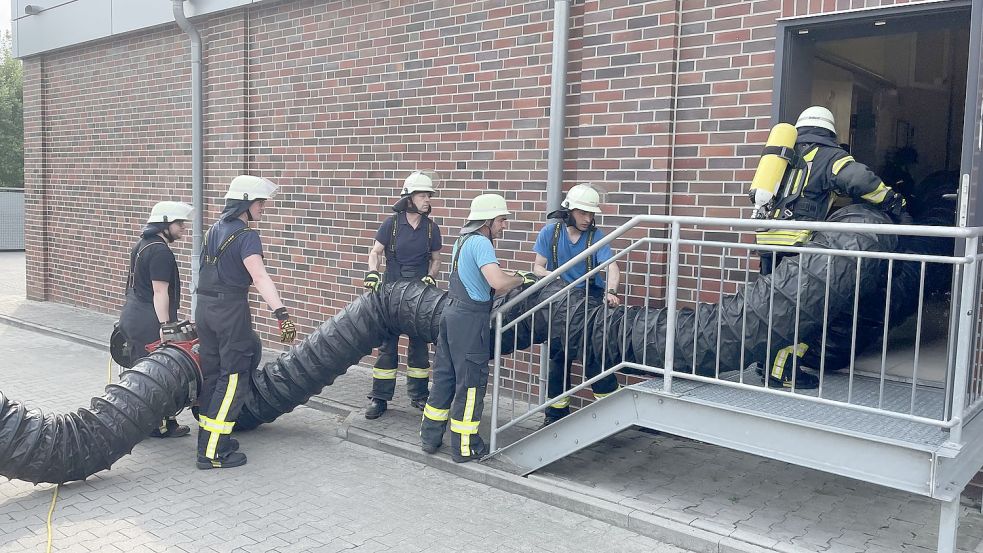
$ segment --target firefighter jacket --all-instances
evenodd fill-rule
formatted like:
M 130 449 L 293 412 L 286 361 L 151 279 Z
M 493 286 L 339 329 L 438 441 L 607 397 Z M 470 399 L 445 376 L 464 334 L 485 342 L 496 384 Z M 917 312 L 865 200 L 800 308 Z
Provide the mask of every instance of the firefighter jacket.
M 808 129 L 799 136 L 796 145 L 797 159 L 788 169 L 774 204 L 768 213 L 768 218 L 775 219 L 807 221 L 825 221 L 837 196 L 852 198 L 854 202 L 866 202 L 887 211 L 896 217 L 900 216 L 905 204 L 903 198 L 889 187 L 865 165 L 854 160 L 852 156 L 838 145 L 833 138 L 819 131 Z M 802 244 L 810 238 L 811 231 L 790 229 L 764 229 L 757 232 L 756 241 L 758 245 L 776 245 L 785 246 Z

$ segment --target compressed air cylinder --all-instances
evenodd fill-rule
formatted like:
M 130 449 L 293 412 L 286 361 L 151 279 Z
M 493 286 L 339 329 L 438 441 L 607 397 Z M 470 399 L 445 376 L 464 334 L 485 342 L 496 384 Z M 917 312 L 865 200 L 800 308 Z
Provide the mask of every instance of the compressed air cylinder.
M 752 181 L 751 188 L 755 205 L 759 207 L 770 201 L 777 191 L 789 162 L 787 158 L 781 155 L 781 147 L 793 148 L 798 135 L 795 127 L 786 123 L 779 123 L 772 128 L 765 146 L 765 150 L 760 160 Z

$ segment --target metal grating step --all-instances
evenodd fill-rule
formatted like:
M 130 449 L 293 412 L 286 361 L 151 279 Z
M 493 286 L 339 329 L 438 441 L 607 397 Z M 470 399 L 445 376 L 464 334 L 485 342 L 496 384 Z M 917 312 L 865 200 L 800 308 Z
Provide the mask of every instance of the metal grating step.
M 794 395 L 818 395 L 818 390 L 798 390 L 794 393 L 775 394 L 746 388 L 739 388 L 687 380 L 678 377 L 673 380 L 672 394 L 681 399 L 736 409 L 774 419 L 779 418 L 812 426 L 819 426 L 898 441 L 934 450 L 948 439 L 948 432 L 933 426 L 882 415 L 866 413 L 847 408 L 799 400 Z M 878 408 L 879 397 L 882 409 L 903 413 L 910 412 L 912 384 L 886 381 L 881 392 L 879 380 L 867 377 L 854 376 L 852 392 L 849 388 L 849 375 L 832 373 L 824 377 L 822 398 L 846 402 L 849 393 L 852 404 Z M 933 387 L 917 386 L 913 414 L 930 418 L 941 418 L 945 402 L 944 391 Z M 663 377 L 657 377 L 630 387 L 636 391 L 662 395 Z M 744 372 L 745 384 L 757 382 L 759 387 L 761 378 Z M 739 374 L 722 377 L 737 382 Z

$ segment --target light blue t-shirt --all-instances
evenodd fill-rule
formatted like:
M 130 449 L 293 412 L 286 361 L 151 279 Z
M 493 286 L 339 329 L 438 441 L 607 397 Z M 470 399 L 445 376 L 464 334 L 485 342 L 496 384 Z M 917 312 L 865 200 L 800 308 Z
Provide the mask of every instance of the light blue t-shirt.
M 583 232 L 576 243 L 571 242 L 565 223 L 560 228 L 557 252 L 558 265 L 553 265 L 552 261 L 553 257 L 552 248 L 556 222 L 550 222 L 540 231 L 534 246 L 534 251 L 547 259 L 547 270 L 552 271 L 587 249 L 587 241 L 589 232 Z M 561 275 L 564 281 L 570 283 L 583 276 L 587 271 L 586 262 L 581 262 Z M 595 252 L 595 267 L 611 258 L 613 254 L 610 246 L 606 245 Z M 595 274 L 592 285 L 604 289 L 605 283 L 602 270 Z M 604 237 L 604 233 L 599 229 L 595 229 L 592 244 L 598 242 Z M 582 282 L 576 287 L 583 288 L 586 282 Z
M 479 269 L 485 265 L 498 262 L 492 243 L 486 236 L 475 234 L 468 238 L 463 247 L 457 262 L 458 275 L 465 287 L 471 299 L 481 302 L 489 301 L 491 292 L 491 287 Z M 452 254 L 453 260 L 461 243 L 466 237 L 462 237 L 455 242 Z

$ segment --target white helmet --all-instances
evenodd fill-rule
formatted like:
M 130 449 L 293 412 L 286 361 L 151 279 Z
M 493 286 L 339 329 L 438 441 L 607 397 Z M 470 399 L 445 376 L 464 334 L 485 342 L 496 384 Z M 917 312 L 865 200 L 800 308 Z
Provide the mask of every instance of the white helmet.
M 461 230 L 461 235 L 476 231 L 488 221 L 500 216 L 510 216 L 505 199 L 501 195 L 495 194 L 483 194 L 474 198 L 471 203 L 470 211 L 465 224 Z
M 834 116 L 830 110 L 821 106 L 813 106 L 804 110 L 799 116 L 795 125 L 796 128 L 810 127 L 817 127 L 827 129 L 835 134 L 836 132 Z
M 413 171 L 404 181 L 401 193 L 402 196 L 411 195 L 418 192 L 427 192 L 433 195 L 436 193 L 433 184 L 433 179 L 428 175 L 421 171 Z
M 234 178 L 231 183 L 227 193 L 224 199 L 243 200 L 256 200 L 273 198 L 277 191 L 277 185 L 267 179 L 249 175 L 241 175 Z
M 588 212 L 595 213 L 601 212 L 600 205 L 600 194 L 591 184 L 578 184 L 570 189 L 560 207 L 570 210 L 577 209 Z
M 185 221 L 189 220 L 193 211 L 193 206 L 180 202 L 172 201 L 162 201 L 154 205 L 148 218 L 147 223 L 171 223 L 177 221 Z

